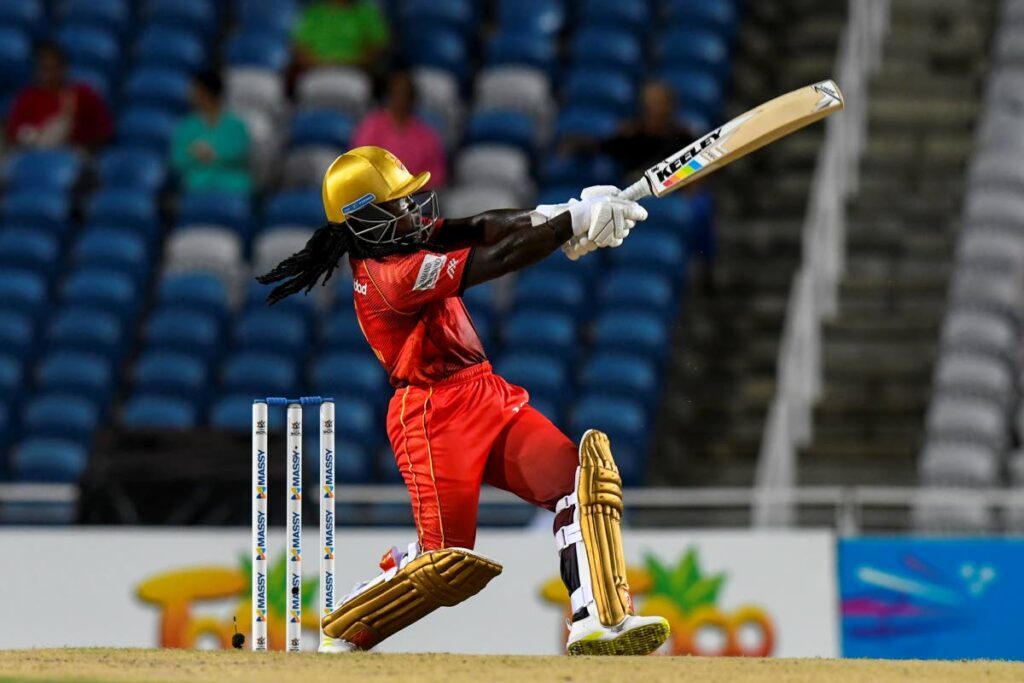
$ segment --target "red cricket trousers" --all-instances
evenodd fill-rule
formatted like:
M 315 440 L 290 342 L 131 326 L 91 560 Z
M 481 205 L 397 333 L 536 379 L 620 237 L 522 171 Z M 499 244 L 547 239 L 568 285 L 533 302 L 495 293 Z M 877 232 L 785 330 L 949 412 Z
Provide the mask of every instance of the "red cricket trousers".
M 492 373 L 490 364 L 485 362 L 457 372 L 443 382 L 430 386 L 409 386 L 397 390 L 389 405 L 387 427 L 397 464 L 408 488 L 420 544 L 425 551 L 448 547 L 474 548 L 479 495 L 482 482 L 511 492 L 533 504 L 553 511 L 557 500 L 573 491 L 578 458 L 577 446 L 545 417 L 527 404 L 529 393 Z

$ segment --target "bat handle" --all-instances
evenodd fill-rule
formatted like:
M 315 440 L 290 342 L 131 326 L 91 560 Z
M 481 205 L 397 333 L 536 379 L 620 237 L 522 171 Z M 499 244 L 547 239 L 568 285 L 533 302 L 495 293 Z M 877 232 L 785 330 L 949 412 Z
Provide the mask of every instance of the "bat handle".
M 641 177 L 640 179 L 628 187 L 624 189 L 621 196 L 632 201 L 636 201 L 652 195 L 650 187 L 646 177 Z

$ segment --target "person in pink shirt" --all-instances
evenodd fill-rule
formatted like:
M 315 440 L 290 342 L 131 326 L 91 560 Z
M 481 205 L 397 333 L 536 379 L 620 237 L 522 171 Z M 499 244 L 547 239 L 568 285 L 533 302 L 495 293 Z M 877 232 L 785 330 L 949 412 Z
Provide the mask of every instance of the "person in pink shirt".
M 425 189 L 435 189 L 444 186 L 447 174 L 445 151 L 438 133 L 415 114 L 416 92 L 411 73 L 405 69 L 396 69 L 389 74 L 387 81 L 386 105 L 369 113 L 356 128 L 351 143 L 353 147 L 372 145 L 386 149 L 401 158 L 411 173 L 430 172 L 431 179 Z

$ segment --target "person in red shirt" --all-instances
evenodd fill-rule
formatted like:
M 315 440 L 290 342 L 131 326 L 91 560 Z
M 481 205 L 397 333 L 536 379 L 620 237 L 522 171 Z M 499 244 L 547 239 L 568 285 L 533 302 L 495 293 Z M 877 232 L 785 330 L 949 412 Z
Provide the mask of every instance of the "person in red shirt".
M 98 93 L 87 84 L 67 82 L 65 57 L 56 45 L 47 43 L 37 47 L 35 84 L 26 87 L 16 95 L 7 124 L 6 134 L 9 143 L 21 146 L 50 148 L 69 144 L 88 148 L 98 147 L 111 137 L 113 130 L 110 112 Z
M 366 650 L 394 631 L 366 625 L 374 620 L 360 610 L 385 600 L 376 594 L 390 584 L 398 592 L 403 571 L 419 568 L 416 558 L 454 548 L 469 554 L 475 543 L 477 507 L 482 482 L 512 492 L 532 504 L 556 512 L 555 529 L 562 572 L 574 613 L 567 646 L 571 654 L 649 654 L 668 638 L 667 620 L 633 615 L 619 536 L 621 485 L 605 436 L 591 429 L 578 447 L 529 403 L 528 392 L 494 374 L 461 296 L 465 289 L 532 265 L 561 247 L 572 257 L 601 246 L 619 246 L 634 223 L 647 217 L 642 207 L 617 195 L 617 188 L 592 188 L 579 200 L 527 210 L 495 210 L 464 219 L 440 219 L 434 193 L 417 194 L 430 179 L 427 172 L 412 176 L 394 154 L 374 146 L 356 148 L 339 157 L 324 175 L 323 198 L 329 222 L 316 231 L 304 248 L 258 279 L 262 283 L 280 283 L 268 297 L 270 304 L 326 281 L 347 253 L 353 273 L 354 305 L 363 333 L 395 389 L 387 415 L 388 437 L 409 492 L 418 538 L 405 555 L 395 550 L 382 561 L 383 578 L 358 587 L 325 622 L 325 634 Z M 440 600 L 400 624 L 405 626 L 446 601 Z M 482 588 L 486 581 L 459 597 L 463 599 Z

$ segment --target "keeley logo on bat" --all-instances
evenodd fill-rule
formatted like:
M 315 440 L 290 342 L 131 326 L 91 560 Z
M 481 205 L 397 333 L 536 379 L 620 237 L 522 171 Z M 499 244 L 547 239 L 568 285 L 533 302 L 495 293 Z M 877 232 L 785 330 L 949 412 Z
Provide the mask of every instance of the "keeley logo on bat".
M 659 182 L 663 183 L 681 169 L 698 154 L 706 148 L 718 140 L 721 136 L 722 128 L 718 128 L 709 133 L 689 147 L 682 150 L 678 156 L 651 169 Z

